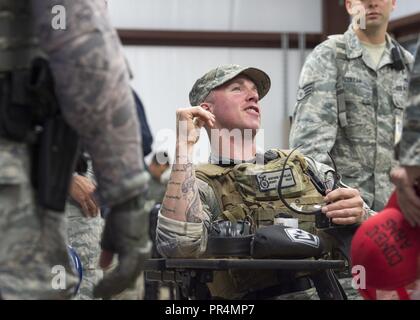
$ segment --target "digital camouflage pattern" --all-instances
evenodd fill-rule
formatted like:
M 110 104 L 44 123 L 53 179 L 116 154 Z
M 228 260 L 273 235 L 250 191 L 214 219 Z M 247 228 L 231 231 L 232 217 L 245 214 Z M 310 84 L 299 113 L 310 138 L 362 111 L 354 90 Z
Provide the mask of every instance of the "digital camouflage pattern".
M 89 217 L 85 216 L 79 203 L 74 200 L 70 196 L 66 205 L 66 210 L 67 234 L 69 244 L 77 253 L 81 261 L 83 272 L 82 281 L 74 300 L 89 300 L 94 299 L 93 293 L 94 287 L 103 277 L 103 271 L 99 265 L 99 259 L 101 251 L 100 242 L 104 225 L 104 221 L 100 213 L 95 217 Z M 95 178 L 93 174 L 90 156 L 87 161 L 87 170 L 84 176 L 92 181 L 92 183 L 96 184 Z
M 419 41 L 413 69 L 410 80 L 409 93 L 409 102 L 404 115 L 404 121 L 403 132 L 400 145 L 400 161 L 402 165 L 409 166 L 420 166 L 420 52 Z
M 0 0 L 0 22 L 2 26 L 0 29 L 0 72 L 13 70 L 15 68 L 24 69 L 28 69 L 30 66 L 31 57 L 33 57 L 39 53 L 36 36 L 33 32 L 33 21 L 31 18 L 31 9 L 28 0 Z M 22 54 L 24 52 L 27 54 Z
M 36 17 L 36 33 L 39 37 L 41 47 L 48 55 L 55 83 L 55 87 L 59 104 L 66 119 L 79 135 L 83 146 L 92 159 L 95 176 L 97 181 L 101 204 L 109 206 L 111 210 L 107 216 L 101 243 L 102 249 L 118 255 L 118 267 L 94 288 L 94 297 L 108 297 L 122 291 L 136 280 L 149 253 L 151 245 L 148 236 L 148 212 L 144 208 L 144 195 L 147 188 L 148 176 L 144 169 L 143 156 L 139 125 L 132 93 L 129 83 L 129 76 L 118 35 L 112 26 L 106 10 L 106 2 L 102 0 L 87 1 L 81 0 L 45 0 L 41 2 L 33 0 L 34 17 Z M 51 29 L 51 12 L 55 5 L 62 5 L 66 11 L 66 29 L 62 31 Z
M 250 78 L 256 84 L 260 101 L 268 92 L 271 85 L 271 81 L 268 75 L 264 72 L 258 69 L 236 65 L 223 65 L 209 71 L 195 82 L 189 94 L 190 104 L 193 106 L 197 106 L 204 102 L 210 91 L 218 87 L 231 80 L 237 76 L 242 74 Z
M 144 169 L 139 126 L 134 102 L 129 83 L 129 77 L 118 36 L 108 17 L 105 0 L 88 1 L 80 0 L 47 0 L 41 1 L 33 0 L 34 15 L 37 19 L 36 29 L 43 50 L 48 54 L 61 108 L 67 121 L 79 134 L 87 152 L 91 155 L 101 197 L 108 206 L 122 202 L 141 192 L 143 185 L 142 173 Z M 51 29 L 52 9 L 54 5 L 62 5 L 66 10 L 66 30 Z
M 15 15 L 5 11 L 11 8 L 25 16 L 17 22 L 26 27 L 13 29 L 16 33 L 14 40 L 15 47 L 5 42 L 0 31 L 0 56 L 17 57 L 12 61 L 2 59 L 1 71 L 13 70 L 21 65 L 19 59 L 25 55 L 9 54 L 7 50 L 21 50 L 26 42 L 31 46 L 35 45 L 31 32 L 39 37 L 40 47 L 48 57 L 55 82 L 55 90 L 62 110 L 68 122 L 78 132 L 85 147 L 92 157 L 102 200 L 112 208 L 106 227 L 106 235 L 102 242 L 105 248 L 119 255 L 119 268 L 111 278 L 103 282 L 98 295 L 112 294 L 115 288 L 120 291 L 137 277 L 150 247 L 148 240 L 148 217 L 141 198 L 146 188 L 148 179 L 143 169 L 141 144 L 135 106 L 129 83 L 128 75 L 116 32 L 111 26 L 103 0 L 2 0 L 0 7 L 2 21 L 6 26 Z M 30 153 L 27 145 L 0 138 L 0 294 L 3 299 L 64 299 L 72 297 L 78 278 L 73 274 L 67 249 L 64 215 L 40 209 L 35 203 L 33 190 L 30 181 Z M 52 8 L 56 5 L 62 5 L 66 11 L 66 30 L 53 30 L 52 25 Z M 30 56 L 35 52 L 35 48 L 31 48 Z M 36 24 L 31 24 L 31 17 Z
M 160 181 L 153 177 L 149 180 L 149 187 L 147 197 L 149 200 L 153 202 L 153 204 L 158 203 L 162 203 L 166 190 L 166 185 L 160 182 Z
M 101 234 L 103 229 L 104 222 L 100 215 L 93 217 L 85 217 L 79 206 L 74 203 L 68 203 L 66 206 L 67 230 L 68 239 L 69 243 L 79 256 L 83 269 L 83 277 L 77 294 L 75 299 L 80 300 L 88 300 L 93 299 L 93 289 L 103 277 L 103 272 L 99 265 L 99 258 L 101 250 L 100 245 Z
M 30 180 L 29 164 L 30 164 L 28 147 L 26 145 L 9 141 L 0 137 L 0 259 L 0 294 L 3 299 L 67 299 L 72 296 L 78 280 L 71 267 L 66 244 L 66 234 L 64 215 L 39 209 L 34 202 L 34 195 Z M 65 271 L 61 280 L 63 287 L 59 285 L 59 279 L 54 277 L 58 275 L 59 270 Z
M 396 164 L 393 151 L 401 126 L 402 116 L 407 97 L 408 81 L 407 67 L 402 72 L 392 68 L 391 50 L 394 46 L 388 35 L 385 51 L 377 67 L 375 67 L 367 51 L 361 45 L 351 26 L 342 38 L 346 48 L 347 66 L 342 68 L 347 120 L 348 124 L 343 129 L 338 121 L 336 85 L 337 81 L 336 45 L 340 37 L 333 37 L 316 47 L 306 60 L 300 77 L 298 94 L 290 136 L 290 147 L 302 145 L 299 151 L 310 156 L 323 163 L 331 163 L 326 151 L 330 151 L 337 164 L 338 171 L 342 176 L 343 182 L 351 187 L 359 189 L 364 200 L 373 210 L 377 211 L 383 208 L 392 191 L 392 185 L 389 178 L 390 171 Z M 412 62 L 412 56 L 401 47 L 403 61 L 408 67 Z
M 0 297 L 4 299 L 67 299 L 71 297 L 78 279 L 73 273 L 70 262 L 66 244 L 64 216 L 56 213 L 38 208 L 35 203 L 33 190 L 30 179 L 30 151 L 27 145 L 11 141 L 0 137 Z M 5 28 L 0 28 L 0 72 L 8 72 L 17 68 L 21 70 L 28 69 L 30 58 L 39 53 L 33 33 L 30 4 L 27 0 L 2 0 L 0 4 L 0 23 Z

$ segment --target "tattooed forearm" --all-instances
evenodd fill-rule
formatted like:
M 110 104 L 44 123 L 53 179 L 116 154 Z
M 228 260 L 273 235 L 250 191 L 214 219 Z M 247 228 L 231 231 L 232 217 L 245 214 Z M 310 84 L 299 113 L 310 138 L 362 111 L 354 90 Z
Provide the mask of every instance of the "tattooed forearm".
M 188 205 L 186 213 L 186 217 L 188 222 L 200 223 L 204 220 L 203 218 L 203 214 L 200 206 L 200 202 L 199 193 L 195 192 L 192 200 Z
M 194 172 L 194 168 L 192 162 L 184 165 L 179 164 L 175 164 L 172 171 L 171 176 L 164 199 L 161 214 L 180 221 L 185 221 L 199 223 L 203 220 L 202 206 Z
M 191 164 L 186 164 L 185 166 L 184 164 L 185 180 L 182 185 L 182 192 L 188 199 L 188 193 L 193 190 L 193 189 L 195 185 L 195 177 L 193 174 L 193 165 Z
M 166 195 L 166 198 L 169 199 L 179 200 L 182 198 L 179 196 Z

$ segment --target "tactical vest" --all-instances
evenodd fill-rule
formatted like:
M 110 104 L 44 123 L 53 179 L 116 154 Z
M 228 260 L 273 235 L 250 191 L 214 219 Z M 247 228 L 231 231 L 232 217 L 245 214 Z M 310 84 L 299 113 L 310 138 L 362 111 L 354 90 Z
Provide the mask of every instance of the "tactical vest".
M 241 220 L 248 220 L 254 228 L 273 224 L 276 216 L 280 214 L 286 214 L 298 219 L 300 228 L 312 233 L 316 232 L 314 225 L 314 216 L 295 213 L 288 209 L 279 198 L 277 188 L 286 158 L 288 153 L 274 148 L 273 151 L 279 156 L 263 165 L 244 163 L 229 167 L 224 167 L 212 164 L 205 164 L 195 167 L 196 177 L 206 182 L 213 190 L 222 212 L 216 219 L 229 220 L 233 222 Z M 323 197 L 314 186 L 307 174 L 308 165 L 303 155 L 295 151 L 286 164 L 282 185 L 282 193 L 287 202 L 304 211 L 311 211 L 313 207 L 323 204 Z
M 300 229 L 313 233 L 318 233 L 315 227 L 315 219 L 314 215 L 297 214 L 288 209 L 279 198 L 277 189 L 279 181 L 288 152 L 272 149 L 278 157 L 261 165 L 249 163 L 244 163 L 229 167 L 224 167 L 212 164 L 197 165 L 195 169 L 196 177 L 204 181 L 212 188 L 222 211 L 216 219 L 229 220 L 233 222 L 240 220 L 249 220 L 254 228 L 270 225 L 274 224 L 274 218 L 279 214 L 284 213 L 298 219 Z M 230 270 L 214 272 L 214 279 L 208 286 L 212 295 L 228 299 L 237 299 L 242 297 L 245 292 L 256 291 L 279 284 L 279 273 L 275 270 Z M 289 204 L 296 205 L 300 210 L 307 211 L 313 210 L 313 205 L 319 205 L 323 203 L 323 197 L 314 186 L 307 174 L 308 164 L 303 155 L 295 151 L 286 164 L 282 185 L 282 191 L 283 197 Z M 291 282 L 294 277 L 306 276 L 306 271 L 295 274 L 282 273 L 282 277 L 287 277 Z

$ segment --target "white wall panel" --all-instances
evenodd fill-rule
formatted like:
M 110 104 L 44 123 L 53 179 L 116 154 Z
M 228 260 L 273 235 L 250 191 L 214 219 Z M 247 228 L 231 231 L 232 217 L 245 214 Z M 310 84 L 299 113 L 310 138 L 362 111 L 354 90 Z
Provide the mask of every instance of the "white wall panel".
M 121 28 L 157 29 L 182 30 L 253 31 L 292 32 L 322 32 L 322 0 L 316 0 L 184 0 L 108 0 L 110 14 L 115 26 Z M 420 12 L 420 0 L 397 0 L 397 6 L 391 17 L 392 20 L 415 14 Z
M 420 1 L 418 0 L 397 0 L 396 4 L 396 8 L 392 14 L 391 19 L 392 20 L 401 18 L 407 16 L 420 13 Z
M 318 33 L 322 32 L 322 4 L 320 0 L 297 0 L 293 1 L 287 0 L 234 0 L 233 25 L 233 30 L 250 31 L 267 31 L 290 32 L 297 32 Z
M 180 30 L 251 31 L 284 32 L 288 31 L 299 32 L 321 32 L 322 27 L 321 14 L 321 0 L 297 0 L 293 1 L 287 0 L 108 0 L 110 14 L 114 25 L 119 28 L 157 29 Z
M 229 25 L 230 15 L 231 0 L 128 0 L 109 0 L 109 11 L 114 25 L 118 28 L 158 29 L 177 30 L 187 30 L 191 29 L 198 30 L 227 30 L 227 26 Z

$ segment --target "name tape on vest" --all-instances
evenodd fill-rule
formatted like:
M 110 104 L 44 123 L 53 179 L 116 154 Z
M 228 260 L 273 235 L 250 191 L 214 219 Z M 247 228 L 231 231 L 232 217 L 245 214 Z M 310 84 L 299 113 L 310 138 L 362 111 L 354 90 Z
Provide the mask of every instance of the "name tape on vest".
M 263 192 L 274 190 L 276 190 L 281 176 L 282 170 L 267 172 L 260 173 L 256 175 L 257 183 L 260 191 Z M 288 168 L 284 170 L 284 174 L 282 182 L 282 188 L 286 188 L 295 186 L 296 182 L 292 170 Z

